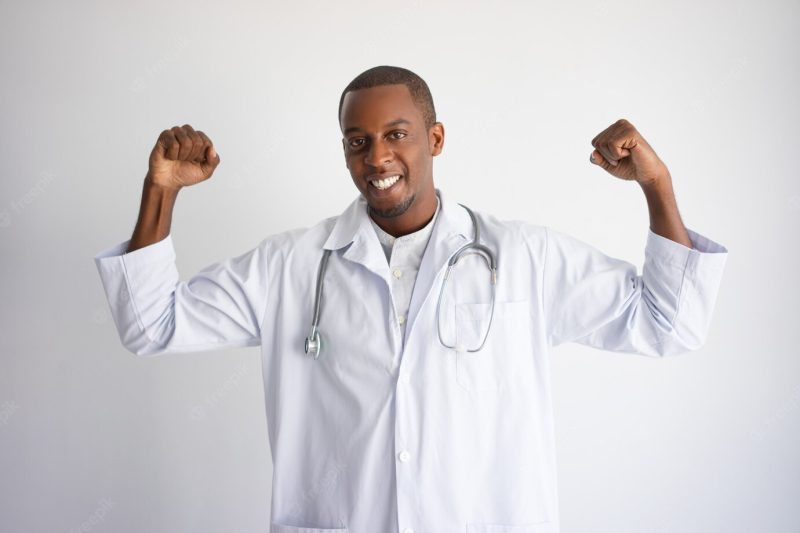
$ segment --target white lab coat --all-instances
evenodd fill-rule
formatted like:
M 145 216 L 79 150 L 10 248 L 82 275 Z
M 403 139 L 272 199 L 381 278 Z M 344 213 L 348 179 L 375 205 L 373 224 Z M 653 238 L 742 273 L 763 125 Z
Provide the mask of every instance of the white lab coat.
M 122 344 L 139 356 L 260 345 L 269 437 L 274 466 L 271 533 L 357 532 L 476 533 L 559 533 L 555 448 L 548 357 L 548 348 L 571 341 L 607 350 L 661 357 L 698 349 L 705 341 L 728 249 L 689 229 L 693 250 L 648 231 L 642 275 L 631 263 L 607 256 L 587 244 L 552 229 L 520 221 L 502 221 L 476 210 L 483 242 L 496 251 L 498 262 L 497 300 L 491 333 L 483 350 L 472 355 L 444 348 L 438 342 L 435 309 L 445 265 L 453 252 L 472 238 L 473 228 L 467 212 L 437 189 L 442 205 L 418 273 L 407 320 L 404 346 L 390 296 L 390 270 L 360 195 L 339 217 L 330 217 L 311 227 L 270 235 L 249 252 L 205 268 L 187 281 L 180 281 L 171 237 L 124 255 L 128 240 L 98 254 L 95 259 Z M 324 248 L 333 250 L 325 276 L 320 322 L 324 345 L 318 361 L 303 353 L 304 339 L 309 333 L 318 265 Z M 475 327 L 487 304 L 466 294 L 454 315 L 460 328 Z

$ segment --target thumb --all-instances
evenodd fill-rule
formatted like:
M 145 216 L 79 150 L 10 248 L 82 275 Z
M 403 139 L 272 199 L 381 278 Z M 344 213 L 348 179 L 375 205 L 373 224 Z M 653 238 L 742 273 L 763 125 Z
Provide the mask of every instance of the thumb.
M 596 165 L 600 166 L 604 169 L 608 171 L 610 169 L 614 166 L 602 156 L 598 150 L 593 150 L 590 155 L 590 162 Z
M 206 161 L 201 164 L 201 165 L 205 173 L 211 172 L 219 165 L 220 161 L 220 156 L 212 145 L 207 148 L 206 153 Z

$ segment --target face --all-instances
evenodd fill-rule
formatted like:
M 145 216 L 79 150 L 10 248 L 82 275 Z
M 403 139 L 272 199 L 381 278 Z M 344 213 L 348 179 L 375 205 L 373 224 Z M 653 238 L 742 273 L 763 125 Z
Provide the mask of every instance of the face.
M 343 135 L 342 143 L 347 167 L 356 186 L 368 203 L 371 215 L 392 220 L 393 225 L 413 227 L 418 219 L 424 224 L 423 218 L 432 216 L 436 203 L 432 174 L 432 158 L 442 152 L 444 132 L 442 124 L 437 122 L 428 130 L 425 126 L 422 112 L 415 104 L 407 87 L 401 84 L 380 86 L 348 92 L 344 97 L 340 124 Z

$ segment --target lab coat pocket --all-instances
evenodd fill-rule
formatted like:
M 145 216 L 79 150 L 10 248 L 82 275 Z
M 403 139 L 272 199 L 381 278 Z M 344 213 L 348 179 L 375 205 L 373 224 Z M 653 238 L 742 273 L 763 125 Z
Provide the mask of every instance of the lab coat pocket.
M 315 528 L 292 526 L 284 525 L 272 522 L 271 526 L 270 533 L 344 533 L 348 532 L 348 528 Z
M 490 325 L 491 303 L 456 303 L 455 314 L 457 344 L 470 349 L 478 348 L 486 335 L 485 345 L 478 352 L 471 352 L 460 350 L 455 350 L 456 368 L 456 381 L 462 387 L 471 391 L 490 391 L 504 388 L 513 369 L 513 357 L 514 336 L 527 335 L 528 330 L 525 320 L 528 315 L 528 300 L 496 302 Z
M 467 524 L 466 533 L 552 533 L 553 529 L 553 523 L 548 521 L 521 525 L 507 525 L 479 523 L 471 523 Z

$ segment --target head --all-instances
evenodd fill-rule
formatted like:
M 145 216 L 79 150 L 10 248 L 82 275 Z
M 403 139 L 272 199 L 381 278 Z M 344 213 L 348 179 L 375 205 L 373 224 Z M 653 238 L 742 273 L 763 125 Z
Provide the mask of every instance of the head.
M 420 77 L 407 69 L 389 66 L 378 66 L 361 73 L 342 92 L 339 107 L 339 122 L 343 137 L 342 142 L 346 165 L 356 186 L 367 202 L 372 217 L 384 227 L 412 231 L 424 225 L 433 214 L 436 204 L 432 173 L 432 158 L 442 152 L 444 140 L 444 127 L 436 118 L 435 110 L 428 86 Z M 400 176 L 390 188 L 382 189 L 380 180 Z

